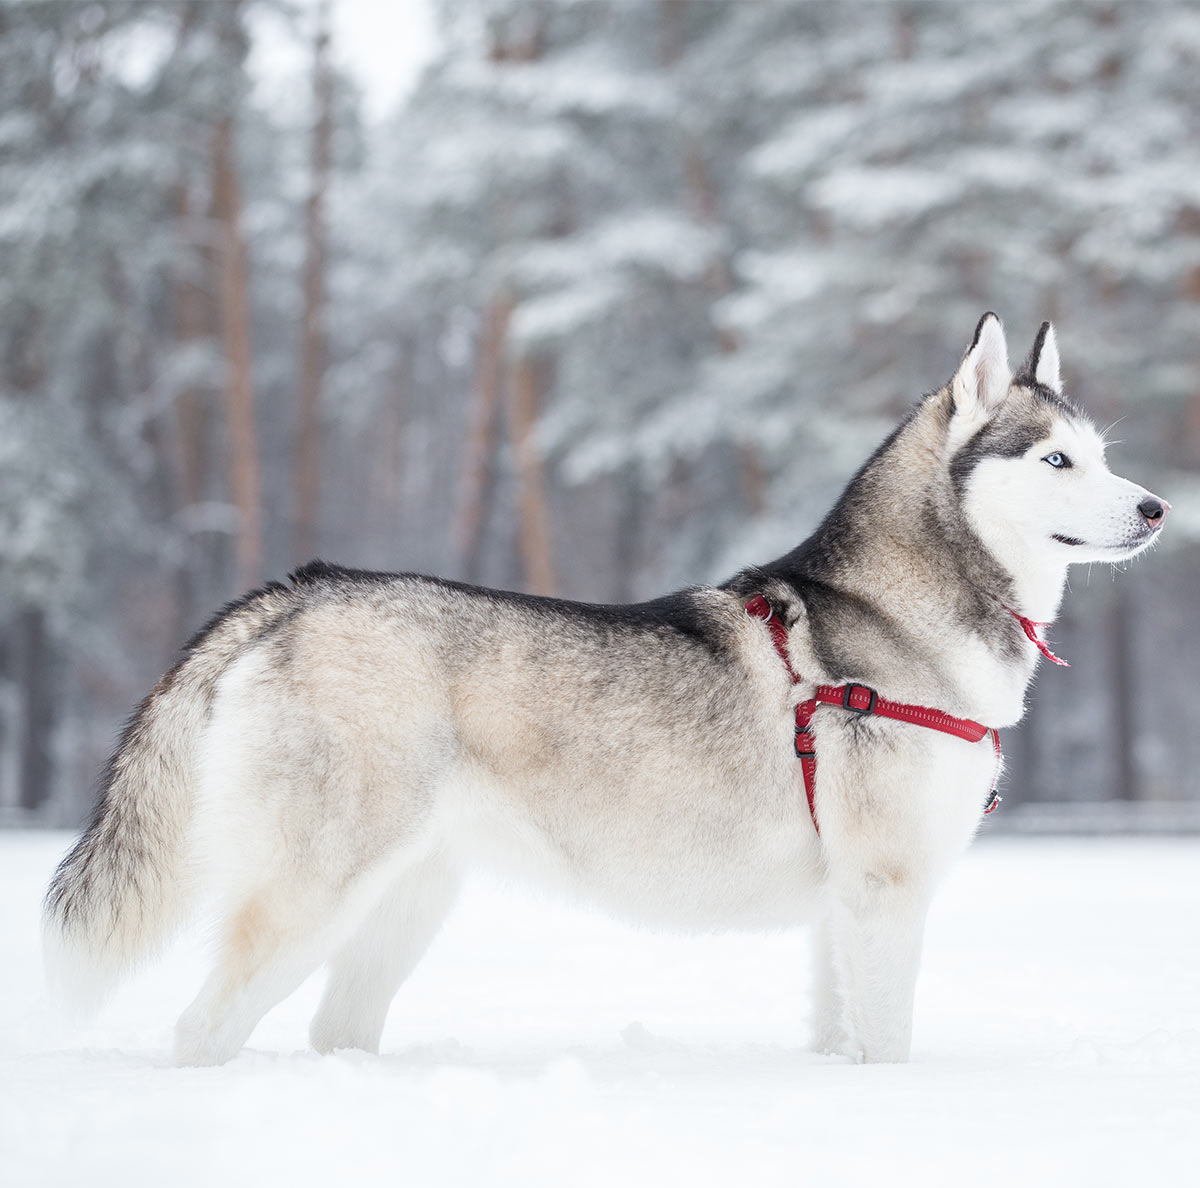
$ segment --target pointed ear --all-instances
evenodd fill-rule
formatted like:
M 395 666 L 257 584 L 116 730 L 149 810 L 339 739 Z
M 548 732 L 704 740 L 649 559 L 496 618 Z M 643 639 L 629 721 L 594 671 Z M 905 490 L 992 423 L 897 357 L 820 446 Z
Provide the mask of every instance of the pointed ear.
M 1007 357 L 1007 347 L 1002 325 L 996 314 L 989 312 L 984 314 L 977 326 L 974 338 L 952 382 L 952 388 L 955 407 L 959 413 L 989 417 L 998 409 L 1007 393 L 1012 378 Z
M 1021 374 L 1030 376 L 1039 384 L 1049 389 L 1058 395 L 1062 394 L 1062 382 L 1060 374 L 1060 361 L 1054 328 L 1050 322 L 1046 320 L 1042 325 L 1035 340 L 1028 359 L 1021 369 Z

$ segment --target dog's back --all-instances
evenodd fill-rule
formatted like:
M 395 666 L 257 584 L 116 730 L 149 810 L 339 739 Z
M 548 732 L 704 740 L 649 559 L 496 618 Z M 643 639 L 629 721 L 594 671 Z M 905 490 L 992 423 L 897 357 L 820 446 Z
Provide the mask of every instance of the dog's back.
M 593 607 L 503 594 L 407 575 L 368 574 L 317 564 L 230 607 L 189 645 L 188 654 L 140 706 L 110 765 L 94 821 L 58 870 L 46 900 L 47 951 L 67 990 L 96 995 L 172 933 L 198 888 L 223 921 L 219 971 L 181 1024 L 179 1056 L 188 1063 L 227 1059 L 243 1043 L 258 1014 L 235 1003 L 273 1000 L 333 953 L 350 946 L 313 1031 L 319 1048 L 360 1042 L 362 1010 L 337 1007 L 384 948 L 406 972 L 448 909 L 465 867 L 485 864 L 562 887 L 639 921 L 691 928 L 796 923 L 813 895 L 819 858 L 796 789 L 785 718 L 790 690 L 734 595 L 710 588 L 639 607 Z M 352 949 L 358 929 L 369 960 Z

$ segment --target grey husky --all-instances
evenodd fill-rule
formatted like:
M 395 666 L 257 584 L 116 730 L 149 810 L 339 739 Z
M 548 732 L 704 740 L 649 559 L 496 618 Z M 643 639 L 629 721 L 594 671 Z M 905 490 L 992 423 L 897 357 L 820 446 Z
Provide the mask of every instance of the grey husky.
M 556 885 L 634 921 L 684 929 L 759 928 L 810 922 L 818 927 L 814 1047 L 869 1061 L 907 1060 L 924 921 L 935 885 L 975 832 L 996 775 L 997 751 L 979 736 L 923 727 L 926 714 L 991 732 L 1017 722 L 1071 563 L 1127 559 L 1155 541 L 1169 505 L 1107 469 L 1103 439 L 1062 391 L 1055 334 L 1047 322 L 1014 376 L 999 318 L 985 314 L 952 381 L 926 396 L 857 474 L 817 532 L 785 556 L 726 581 L 630 606 L 588 605 L 500 592 L 417 575 L 356 572 L 316 562 L 227 606 L 195 638 L 134 714 L 109 764 L 92 822 L 54 875 L 43 910 L 48 970 L 69 997 L 97 995 L 161 945 L 200 904 L 218 920 L 214 970 L 176 1027 L 176 1061 L 185 1065 L 222 1064 L 239 1051 L 264 1013 L 325 962 L 329 978 L 310 1032 L 315 1049 L 377 1049 L 390 1002 L 452 907 L 464 871 L 481 865 Z M 841 703 L 820 692 L 843 683 Z

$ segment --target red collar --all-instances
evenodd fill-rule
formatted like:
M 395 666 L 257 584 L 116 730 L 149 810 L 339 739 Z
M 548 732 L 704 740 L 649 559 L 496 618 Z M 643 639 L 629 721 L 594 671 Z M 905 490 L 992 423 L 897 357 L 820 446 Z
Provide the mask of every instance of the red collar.
M 810 812 L 815 829 L 820 832 L 815 803 L 817 759 L 811 723 L 818 705 L 831 705 L 859 715 L 883 717 L 910 723 L 953 735 L 969 742 L 977 742 L 991 734 L 996 758 L 996 768 L 984 813 L 991 813 L 1001 801 L 995 790 L 1000 769 L 1001 753 L 998 732 L 972 720 L 955 717 L 935 708 L 901 703 L 882 698 L 869 686 L 849 683 L 840 686 L 817 685 L 811 698 L 797 704 L 795 714 L 795 751 L 801 762 Z M 744 606 L 748 615 L 765 621 L 775 648 L 786 668 L 793 685 L 802 683 L 802 677 L 792 667 L 787 645 L 788 631 L 764 596 L 755 594 Z

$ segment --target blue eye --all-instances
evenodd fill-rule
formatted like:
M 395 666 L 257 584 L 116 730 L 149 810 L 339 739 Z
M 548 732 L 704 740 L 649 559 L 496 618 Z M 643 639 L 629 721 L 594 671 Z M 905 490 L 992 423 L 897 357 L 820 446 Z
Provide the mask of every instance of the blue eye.
M 1060 452 L 1055 452 L 1042 459 L 1054 468 L 1062 469 L 1071 468 L 1072 464 L 1069 458 Z

